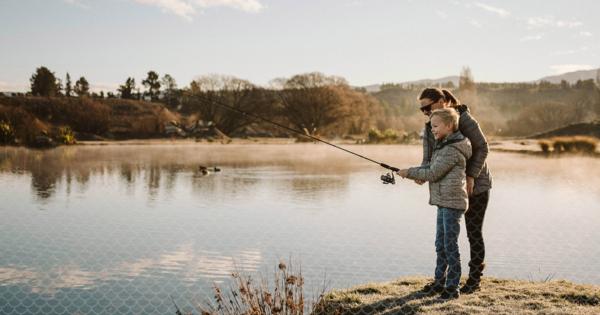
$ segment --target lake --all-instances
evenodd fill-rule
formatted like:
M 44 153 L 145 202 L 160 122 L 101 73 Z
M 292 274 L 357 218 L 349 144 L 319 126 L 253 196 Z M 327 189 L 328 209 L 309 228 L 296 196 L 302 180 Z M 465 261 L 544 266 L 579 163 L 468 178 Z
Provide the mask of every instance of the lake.
M 194 306 L 212 297 L 212 283 L 225 285 L 234 271 L 271 277 L 280 259 L 291 260 L 301 266 L 307 292 L 318 292 L 326 281 L 328 290 L 412 275 L 432 275 L 434 266 L 435 208 L 428 205 L 428 188 L 397 178 L 397 185 L 383 185 L 379 179 L 385 169 L 322 144 L 199 144 L 178 142 L 147 145 L 81 145 L 42 151 L 9 147 L 0 147 L 0 313 L 175 314 L 170 295 L 183 310 L 192 311 Z M 565 279 L 580 283 L 600 284 L 600 159 L 587 157 L 544 158 L 520 154 L 491 152 L 488 162 L 495 178 L 484 226 L 487 254 L 486 275 L 530 280 Z M 407 167 L 420 163 L 421 146 L 394 145 L 382 146 L 347 145 L 349 149 L 394 166 Z M 468 245 L 463 221 L 460 242 L 463 270 L 468 270 Z M 218 166 L 223 171 L 204 176 L 198 166 Z

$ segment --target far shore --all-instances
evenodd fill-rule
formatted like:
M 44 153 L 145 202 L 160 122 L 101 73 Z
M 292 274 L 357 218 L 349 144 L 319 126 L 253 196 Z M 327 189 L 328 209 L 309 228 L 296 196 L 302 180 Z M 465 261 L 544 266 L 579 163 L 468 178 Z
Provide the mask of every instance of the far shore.
M 296 138 L 278 138 L 256 137 L 250 137 L 248 138 L 230 138 L 226 140 L 220 140 L 218 139 L 209 141 L 205 139 L 199 140 L 183 138 L 167 139 L 163 138 L 157 139 L 137 139 L 117 140 L 95 141 L 78 141 L 76 145 L 163 145 L 167 144 L 186 145 L 224 145 L 228 144 L 241 145 L 255 144 L 268 145 L 282 145 L 303 144 L 312 143 L 304 141 L 298 142 Z M 497 152 L 518 153 L 544 156 L 548 155 L 542 151 L 537 139 L 493 139 L 489 141 L 490 151 Z M 383 143 L 376 144 L 358 143 L 354 140 L 347 140 L 339 139 L 335 140 L 323 139 L 334 144 L 347 146 L 358 145 L 421 145 L 420 141 L 412 141 L 408 143 L 393 143 L 389 144 Z M 600 157 L 600 145 L 593 156 Z
M 162 138 L 134 139 L 114 140 L 110 139 L 104 140 L 97 140 L 77 141 L 74 146 L 103 146 L 134 145 L 289 145 L 319 143 L 318 141 L 299 141 L 295 138 L 249 137 L 247 138 L 205 139 L 181 138 Z M 554 156 L 569 156 L 574 154 L 569 153 L 557 154 L 547 153 L 543 152 L 539 143 L 540 139 L 511 139 L 493 138 L 488 141 L 491 152 L 499 152 L 525 154 L 544 157 Z M 376 145 L 380 146 L 391 145 L 406 145 L 421 146 L 421 141 L 415 140 L 405 143 L 361 143 L 351 139 L 324 139 L 324 140 L 337 145 L 348 146 L 371 146 Z M 600 157 L 600 145 L 593 154 L 586 154 L 587 156 Z

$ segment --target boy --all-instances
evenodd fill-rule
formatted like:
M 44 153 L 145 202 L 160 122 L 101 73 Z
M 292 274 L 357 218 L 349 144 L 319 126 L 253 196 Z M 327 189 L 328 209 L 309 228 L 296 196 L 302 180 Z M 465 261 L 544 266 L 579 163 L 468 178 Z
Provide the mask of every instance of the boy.
M 396 173 L 404 178 L 429 182 L 430 196 L 429 204 L 438 206 L 437 214 L 436 235 L 435 246 L 437 255 L 434 281 L 423 288 L 429 293 L 441 293 L 441 299 L 451 299 L 458 298 L 459 294 L 458 286 L 460 281 L 461 271 L 458 237 L 460 230 L 460 220 L 468 206 L 468 199 L 466 183 L 466 162 L 471 156 L 471 146 L 469 142 L 458 130 L 458 123 L 459 117 L 456 111 L 450 108 L 434 110 L 430 117 L 431 126 L 436 142 L 430 165 L 400 170 Z

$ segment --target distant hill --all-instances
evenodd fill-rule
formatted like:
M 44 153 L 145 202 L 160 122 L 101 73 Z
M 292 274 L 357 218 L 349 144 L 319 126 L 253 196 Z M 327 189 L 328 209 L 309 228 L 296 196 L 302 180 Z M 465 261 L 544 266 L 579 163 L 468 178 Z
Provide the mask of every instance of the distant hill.
M 412 81 L 404 81 L 397 84 L 404 85 L 420 85 L 437 86 L 441 84 L 445 84 L 451 81 L 457 87 L 459 83 L 459 76 L 447 76 L 442 78 L 432 79 L 424 79 Z M 374 84 L 372 85 L 364 86 L 367 92 L 375 93 L 380 91 L 381 84 Z
M 563 79 L 571 84 L 575 84 L 578 80 L 582 80 L 596 79 L 598 69 L 594 69 L 590 70 L 583 70 L 565 73 L 557 75 L 544 77 L 536 81 L 547 81 L 555 84 L 560 83 Z
M 592 136 L 600 139 L 600 120 L 592 122 L 586 123 L 580 123 L 572 124 L 559 128 L 549 131 L 538 133 L 529 137 L 534 139 L 543 138 L 563 136 Z
M 556 84 L 560 83 L 563 79 L 571 84 L 575 84 L 578 80 L 582 80 L 596 79 L 598 69 L 593 69 L 591 70 L 583 70 L 570 72 L 551 76 L 547 76 L 531 82 L 547 81 Z M 451 80 L 455 86 L 459 86 L 459 76 L 447 76 L 436 79 L 426 79 L 411 81 L 400 82 L 399 85 L 426 85 L 435 86 L 446 83 Z M 372 85 L 364 86 L 367 92 L 375 93 L 380 91 L 381 84 L 374 84 Z

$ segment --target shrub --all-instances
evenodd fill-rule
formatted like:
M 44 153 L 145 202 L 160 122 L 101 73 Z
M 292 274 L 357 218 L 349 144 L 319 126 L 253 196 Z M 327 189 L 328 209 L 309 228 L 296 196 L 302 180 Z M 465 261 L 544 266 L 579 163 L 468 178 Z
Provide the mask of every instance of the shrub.
M 371 128 L 368 133 L 368 143 L 399 143 L 403 142 L 407 140 L 407 134 L 403 132 L 399 135 L 397 131 L 389 128 L 382 132 L 375 128 Z
M 273 287 L 267 287 L 265 280 L 257 284 L 248 276 L 244 276 L 237 272 L 232 274 L 233 282 L 228 290 L 223 290 L 215 285 L 214 288 L 214 304 L 207 303 L 201 306 L 199 311 L 203 315 L 236 315 L 240 314 L 265 315 L 270 314 L 293 315 L 301 315 L 306 313 L 311 314 L 320 306 L 326 289 L 324 287 L 316 301 L 310 301 L 308 305 L 305 302 L 304 292 L 303 288 L 304 284 L 304 279 L 301 272 L 281 262 L 276 270 Z
M 538 142 L 543 153 L 550 153 L 550 147 L 552 147 L 552 152 L 556 154 L 567 153 L 582 153 L 591 154 L 595 153 L 597 146 L 598 141 L 596 138 L 584 136 L 575 136 L 571 137 L 558 137 L 552 138 L 548 140 L 541 140 Z
M 55 137 L 57 142 L 68 145 L 75 144 L 76 142 L 75 136 L 74 136 L 73 132 L 70 127 L 66 126 L 62 127 L 58 127 L 57 133 Z
M 11 144 L 15 142 L 15 137 L 14 130 L 9 123 L 4 121 L 5 120 L 0 120 L 0 143 L 5 144 Z

